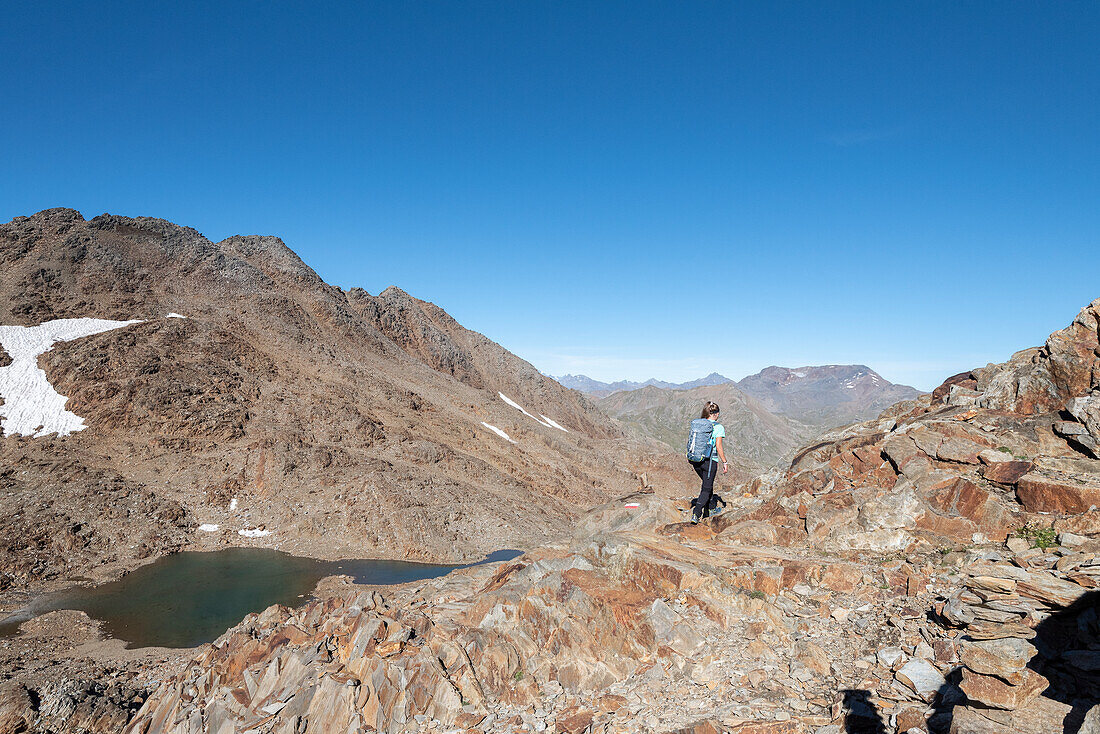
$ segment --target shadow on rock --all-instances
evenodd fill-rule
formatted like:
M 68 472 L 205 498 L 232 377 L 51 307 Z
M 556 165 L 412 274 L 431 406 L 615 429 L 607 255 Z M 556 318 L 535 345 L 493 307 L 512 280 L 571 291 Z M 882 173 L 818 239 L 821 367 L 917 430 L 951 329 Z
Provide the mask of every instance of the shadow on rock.
M 1032 641 L 1039 653 L 1028 663 L 1028 668 L 1046 678 L 1050 682 L 1043 696 L 1073 707 L 1064 720 L 1064 734 L 1086 734 L 1083 722 L 1090 709 L 1100 704 L 1100 591 L 1091 591 L 1066 608 L 1053 614 L 1036 627 L 1036 637 Z M 1100 720 L 1095 727 L 1088 727 L 1089 734 L 1100 732 Z M 1100 712 L 1092 718 L 1100 719 Z
M 1100 591 L 1089 591 L 1065 608 L 1055 610 L 1035 627 L 1032 640 L 1012 636 L 987 639 L 963 638 L 962 664 L 950 673 L 935 698 L 928 724 L 932 734 L 1003 734 L 1023 732 L 1040 732 L 1054 734 L 1100 734 Z
M 857 689 L 847 689 L 842 691 L 843 695 L 842 704 L 845 715 L 845 734 L 888 734 L 877 707 L 870 699 L 869 691 Z

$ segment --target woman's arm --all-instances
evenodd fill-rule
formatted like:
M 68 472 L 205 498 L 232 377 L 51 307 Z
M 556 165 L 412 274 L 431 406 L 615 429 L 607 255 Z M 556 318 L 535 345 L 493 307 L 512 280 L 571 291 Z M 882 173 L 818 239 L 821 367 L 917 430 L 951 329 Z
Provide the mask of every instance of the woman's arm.
M 722 464 L 722 472 L 723 474 L 728 472 L 728 464 L 724 454 L 723 443 L 723 437 L 718 437 L 716 440 L 716 449 Z

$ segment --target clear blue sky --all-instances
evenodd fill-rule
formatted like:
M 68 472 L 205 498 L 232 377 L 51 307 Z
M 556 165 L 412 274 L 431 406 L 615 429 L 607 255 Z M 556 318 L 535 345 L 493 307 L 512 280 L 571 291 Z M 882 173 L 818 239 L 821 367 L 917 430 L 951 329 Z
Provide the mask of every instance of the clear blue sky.
M 929 389 L 947 375 L 1037 344 L 1100 293 L 1100 2 L 743 3 L 629 2 L 157 3 L 6 3 L 0 15 L 0 219 L 53 207 L 169 218 L 216 239 L 239 233 L 278 234 L 330 283 L 378 292 L 392 283 L 430 301 L 551 373 L 582 372 L 601 379 L 689 379 L 714 370 L 736 378 L 770 364 L 867 363 L 890 379 Z M 686 318 L 700 301 L 715 311 L 706 332 L 687 328 Z

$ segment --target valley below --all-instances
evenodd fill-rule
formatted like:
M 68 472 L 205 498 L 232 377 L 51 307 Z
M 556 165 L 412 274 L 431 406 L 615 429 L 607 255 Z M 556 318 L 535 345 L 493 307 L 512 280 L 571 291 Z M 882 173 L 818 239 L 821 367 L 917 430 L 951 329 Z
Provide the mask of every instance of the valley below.
M 634 386 L 594 398 L 563 386 L 439 309 L 393 287 L 377 296 L 327 285 L 276 238 L 236 237 L 217 243 L 163 220 L 105 215 L 91 220 L 58 208 L 0 226 L 2 325 L 30 329 L 64 319 L 110 319 L 127 325 L 50 344 L 35 360 L 34 390 L 65 395 L 64 413 L 39 414 L 25 382 L 8 379 L 0 412 L 0 614 L 31 609 L 0 637 L 0 732 L 171 734 L 402 732 L 445 734 L 851 734 L 1100 733 L 1100 299 L 1084 307 L 1067 327 L 1005 361 L 951 376 L 930 395 L 887 383 L 863 365 L 767 370 L 740 383 L 707 378 L 694 386 Z M 736 470 L 718 481 L 727 508 L 695 526 L 686 520 L 698 481 L 678 450 L 679 432 L 705 398 L 721 403 Z M 113 589 L 132 602 L 140 592 L 152 594 L 130 617 L 180 634 L 139 636 L 92 605 L 60 602 L 63 588 Z M 187 635 L 187 622 L 212 610 L 154 606 L 205 579 L 217 622 L 203 634 Z

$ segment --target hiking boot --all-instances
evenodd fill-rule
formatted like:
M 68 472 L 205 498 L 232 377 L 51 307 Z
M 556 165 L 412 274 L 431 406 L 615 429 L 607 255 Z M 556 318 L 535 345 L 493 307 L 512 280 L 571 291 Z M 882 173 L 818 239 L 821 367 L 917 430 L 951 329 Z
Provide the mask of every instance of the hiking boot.
M 696 525 L 698 524 L 700 520 L 700 516 L 696 514 L 693 513 L 690 521 L 692 525 Z

